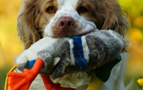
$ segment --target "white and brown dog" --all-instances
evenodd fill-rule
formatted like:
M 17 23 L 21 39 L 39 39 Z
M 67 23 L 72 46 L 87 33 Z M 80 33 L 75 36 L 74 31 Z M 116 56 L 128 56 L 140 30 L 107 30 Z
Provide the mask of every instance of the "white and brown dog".
M 46 42 L 36 42 L 40 39 L 47 36 L 54 38 L 68 37 L 72 36 L 83 35 L 90 33 L 91 33 L 96 29 L 102 30 L 102 29 L 106 30 L 110 29 L 108 33 L 104 34 L 98 33 L 98 36 L 103 42 L 105 38 L 111 37 L 118 42 L 122 41 L 122 38 L 121 38 L 116 34 L 111 31 L 111 30 L 115 31 L 121 35 L 123 37 L 124 37 L 127 31 L 127 26 L 128 20 L 123 16 L 123 12 L 118 4 L 115 0 L 24 0 L 24 3 L 21 11 L 18 18 L 18 35 L 20 36 L 21 40 L 24 44 L 26 51 L 27 52 L 31 47 L 33 52 L 25 53 L 23 53 L 19 56 L 27 56 L 28 60 L 36 59 L 37 55 L 37 51 L 38 52 L 46 46 L 41 46 Z M 123 80 L 124 68 L 124 60 L 123 60 L 115 66 L 112 70 L 111 74 L 108 80 L 101 86 L 99 90 L 124 90 Z M 86 89 L 88 85 L 88 77 L 85 77 L 85 71 L 84 73 L 72 74 L 57 78 L 57 79 L 53 80 L 53 82 L 57 83 L 61 83 L 62 87 L 70 87 L 75 88 L 78 90 L 86 90 Z M 32 84 L 30 88 L 32 90 L 38 90 L 40 89 L 45 90 L 45 87 L 40 77 L 37 77 L 35 81 Z M 19 57 L 16 63 L 20 64 L 26 62 L 20 58 Z M 51 44 L 56 41 L 50 39 L 45 43 Z M 38 45 L 36 44 L 39 43 Z

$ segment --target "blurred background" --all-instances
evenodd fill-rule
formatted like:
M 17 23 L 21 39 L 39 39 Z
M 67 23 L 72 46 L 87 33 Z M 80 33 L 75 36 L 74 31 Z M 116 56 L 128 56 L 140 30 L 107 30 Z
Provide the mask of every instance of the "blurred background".
M 121 6 L 121 7 L 123 10 L 128 12 L 128 18 L 130 21 L 130 28 L 126 38 L 130 40 L 129 46 L 129 50 L 128 54 L 130 55 L 128 59 L 127 64 L 125 78 L 125 85 L 128 85 L 130 81 L 131 83 L 129 84 L 132 84 L 128 90 L 141 90 L 141 88 L 136 82 L 136 81 L 139 77 L 143 76 L 143 0 L 118 0 L 118 1 Z M 21 0 L 0 0 L 0 90 L 3 90 L 6 74 L 9 70 L 14 64 L 15 58 L 21 53 L 23 49 L 23 45 L 20 41 L 17 35 L 16 25 L 17 21 L 16 23 L 18 12 L 18 11 L 20 8 L 22 3 Z

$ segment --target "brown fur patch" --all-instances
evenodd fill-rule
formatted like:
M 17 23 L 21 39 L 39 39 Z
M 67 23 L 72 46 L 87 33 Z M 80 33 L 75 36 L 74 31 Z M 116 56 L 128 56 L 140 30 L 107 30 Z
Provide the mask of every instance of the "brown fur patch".
M 38 28 L 41 30 L 43 30 L 48 23 L 49 23 L 50 19 L 54 16 L 55 12 L 53 13 L 47 13 L 46 10 L 49 6 L 54 6 L 55 10 L 56 11 L 58 7 L 57 1 L 55 0 L 50 0 L 52 1 L 48 1 L 44 3 L 41 7 L 42 7 L 40 13 L 39 12 L 40 15 L 39 20 L 35 23 L 38 23 Z M 37 18 L 38 18 L 38 17 L 37 16 Z
M 55 6 L 57 6 L 57 4 L 56 0 L 45 0 L 47 1 L 43 0 L 24 0 L 24 3 L 21 11 L 18 17 L 17 22 L 18 22 L 17 24 L 17 28 L 18 34 L 22 42 L 23 42 L 25 47 L 24 48 L 26 49 L 30 47 L 33 43 L 37 41 L 44 36 L 42 36 L 43 31 L 42 29 L 44 28 L 45 22 L 44 24 L 43 20 L 47 20 L 45 21 L 47 25 L 47 23 L 50 18 L 50 16 L 46 16 L 49 18 L 47 19 L 46 19 L 42 16 L 46 14 L 42 14 L 45 13 L 43 9 L 45 8 L 43 6 L 45 2 L 51 2 L 56 3 Z M 40 12 L 43 11 L 43 13 Z M 42 24 L 41 22 L 42 20 Z
M 103 20 L 103 25 L 101 29 L 107 30 L 105 29 L 111 29 L 117 32 L 123 36 L 125 36 L 125 35 L 127 31 L 128 26 L 128 22 L 127 18 L 123 15 L 123 11 L 121 10 L 120 5 L 115 1 L 117 0 L 94 0 L 94 5 L 97 7 L 95 7 L 98 13 L 99 13 Z
M 49 21 L 51 17 L 53 17 L 55 13 L 49 14 L 45 12 L 45 10 L 48 6 L 53 5 L 54 5 L 56 9 L 58 9 L 58 5 L 57 0 L 24 0 L 24 3 L 21 11 L 18 17 L 18 21 L 17 25 L 18 35 L 19 35 L 22 42 L 24 43 L 25 49 L 29 48 L 32 44 L 41 38 L 42 38 L 43 29 L 44 29 L 46 25 Z M 111 29 L 117 32 L 123 36 L 125 36 L 126 32 L 127 32 L 128 20 L 124 17 L 123 12 L 120 7 L 116 0 L 79 0 L 79 5 L 78 3 L 77 10 L 78 8 L 78 7 L 83 6 L 87 8 L 88 10 L 88 12 L 79 15 L 86 17 L 88 19 L 86 20 L 92 21 L 97 25 L 98 29 L 107 29 L 105 30 Z
M 79 2 L 77 6 L 77 11 L 78 9 L 78 8 L 83 7 L 85 7 L 88 11 L 84 13 L 79 13 L 80 15 L 85 17 L 88 18 L 86 19 L 95 23 L 98 29 L 99 28 L 100 29 L 102 25 L 102 19 L 100 15 L 97 11 L 95 5 L 93 4 L 94 3 L 89 0 L 83 0 Z
M 117 0 L 80 0 L 80 2 L 78 4 L 77 8 L 80 8 L 78 7 L 83 6 L 87 8 L 88 10 L 88 12 L 80 14 L 83 16 L 88 18 L 88 20 L 92 21 L 96 24 L 98 29 L 102 29 L 106 30 L 110 29 L 114 30 L 123 36 L 125 36 L 127 31 L 128 25 L 127 26 L 128 22 L 127 18 L 123 15 L 123 11 L 121 10 L 120 5 L 115 1 Z

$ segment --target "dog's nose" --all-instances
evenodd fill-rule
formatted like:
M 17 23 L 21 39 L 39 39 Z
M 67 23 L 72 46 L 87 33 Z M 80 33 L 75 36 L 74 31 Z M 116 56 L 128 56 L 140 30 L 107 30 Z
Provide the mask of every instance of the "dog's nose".
M 72 18 L 68 17 L 64 17 L 60 18 L 60 20 L 58 22 L 58 26 L 59 26 L 61 30 L 71 30 L 71 29 L 74 25 L 74 20 Z

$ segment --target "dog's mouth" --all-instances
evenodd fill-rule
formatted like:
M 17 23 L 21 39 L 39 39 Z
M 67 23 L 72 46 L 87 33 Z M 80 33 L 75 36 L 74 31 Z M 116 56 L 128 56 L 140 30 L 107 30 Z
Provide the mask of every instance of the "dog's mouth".
M 55 21 L 51 24 L 49 24 L 53 26 L 49 26 L 52 28 L 46 28 L 46 30 L 44 31 L 49 31 L 50 32 L 45 32 L 45 37 L 46 36 L 49 36 L 55 38 L 70 37 L 74 36 L 78 36 L 85 35 L 95 30 L 96 28 L 96 26 L 93 22 L 89 21 L 86 20 L 81 18 L 77 19 L 75 19 L 72 17 L 63 17 L 54 19 Z
M 79 32 L 75 31 L 71 31 L 59 32 L 54 32 L 52 36 L 50 37 L 56 38 L 69 37 L 76 36 L 80 36 L 85 35 L 94 31 L 92 28 L 91 30 Z
M 96 29 L 96 25 L 88 24 L 80 25 L 80 26 L 77 24 L 75 24 L 72 29 L 68 30 L 64 29 L 66 30 L 62 30 L 57 27 L 55 28 L 53 28 L 52 33 L 53 31 L 53 35 L 50 36 L 54 38 L 66 37 L 79 36 L 85 35 L 89 33 L 94 31 Z

